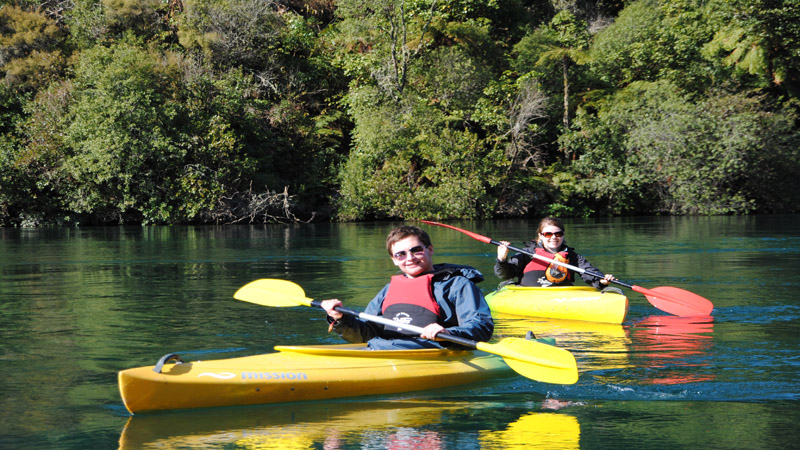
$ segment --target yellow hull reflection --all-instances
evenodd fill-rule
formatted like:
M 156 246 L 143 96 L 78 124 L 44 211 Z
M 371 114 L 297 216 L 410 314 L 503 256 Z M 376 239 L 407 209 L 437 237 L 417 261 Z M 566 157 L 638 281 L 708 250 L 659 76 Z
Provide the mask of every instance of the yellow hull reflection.
M 447 448 L 438 433 L 430 429 L 430 425 L 444 421 L 443 415 L 470 414 L 484 410 L 487 415 L 493 410 L 504 407 L 503 403 L 471 401 L 398 400 L 394 401 L 313 403 L 265 407 L 228 408 L 224 410 L 203 410 L 130 417 L 120 437 L 119 450 L 176 448 L 213 449 L 228 447 L 254 449 L 280 449 L 341 448 L 345 440 L 351 447 L 355 440 L 375 448 L 420 448 L 434 450 Z M 529 443 L 561 443 L 561 448 L 576 448 L 580 434 L 579 424 L 574 417 L 562 414 L 544 412 L 526 414 L 499 431 L 484 430 L 474 439 L 483 448 L 516 448 L 517 444 Z M 545 446 L 531 448 L 557 448 Z
M 503 430 L 497 431 L 482 431 L 480 438 L 482 449 L 532 449 L 543 450 L 554 449 L 567 450 L 580 448 L 580 426 L 578 421 L 575 417 L 565 414 L 541 412 L 534 412 L 521 417 Z
M 529 330 L 538 338 L 554 338 L 559 347 L 567 349 L 575 354 L 579 367 L 579 371 L 617 369 L 630 367 L 630 349 L 631 341 L 626 330 L 622 325 L 615 324 L 579 321 L 541 319 L 508 314 L 497 313 L 493 315 L 495 322 L 495 339 L 507 336 L 524 336 Z

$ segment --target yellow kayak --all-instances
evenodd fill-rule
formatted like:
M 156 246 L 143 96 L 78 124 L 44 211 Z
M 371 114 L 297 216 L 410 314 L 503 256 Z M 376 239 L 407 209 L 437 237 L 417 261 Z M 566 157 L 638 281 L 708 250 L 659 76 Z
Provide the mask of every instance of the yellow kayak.
M 170 361 L 175 355 L 166 355 L 157 365 L 129 369 L 118 372 L 118 380 L 121 396 L 126 407 L 132 413 L 161 410 L 276 403 L 386 394 L 450 387 L 514 374 L 501 357 L 478 351 L 433 349 L 370 351 L 362 344 L 308 346 L 275 346 L 276 353 L 227 359 L 184 363 Z
M 555 319 L 587 321 L 620 324 L 624 321 L 628 310 L 628 300 L 626 296 L 620 293 L 610 292 L 602 292 L 588 286 L 548 287 L 528 287 L 509 285 L 487 295 L 486 299 L 492 312 Z

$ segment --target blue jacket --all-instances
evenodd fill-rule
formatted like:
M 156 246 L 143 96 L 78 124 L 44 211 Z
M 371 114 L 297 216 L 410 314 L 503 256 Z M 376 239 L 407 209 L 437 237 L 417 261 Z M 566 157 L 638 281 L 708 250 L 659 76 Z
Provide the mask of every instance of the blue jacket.
M 432 288 L 434 297 L 442 311 L 439 322 L 452 335 L 478 341 L 489 341 L 493 332 L 493 322 L 490 310 L 482 293 L 475 283 L 484 280 L 482 275 L 476 268 L 450 264 L 436 264 L 434 268 L 434 276 L 432 280 Z M 398 338 L 393 334 L 390 339 L 384 332 L 383 325 L 362 320 L 356 317 L 346 315 L 334 323 L 333 330 L 349 342 L 368 342 L 370 348 L 377 349 L 412 348 L 439 348 L 452 345 L 441 341 L 431 341 L 413 337 L 405 338 Z M 373 315 L 382 315 L 382 307 L 389 285 L 388 283 L 369 303 L 364 312 Z

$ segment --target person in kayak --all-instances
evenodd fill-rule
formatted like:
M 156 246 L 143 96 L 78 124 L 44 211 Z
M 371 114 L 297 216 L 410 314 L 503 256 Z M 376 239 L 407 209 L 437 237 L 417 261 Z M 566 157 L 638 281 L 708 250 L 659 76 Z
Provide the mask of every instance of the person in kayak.
M 523 253 L 516 254 L 509 258 L 509 241 L 500 241 L 497 252 L 497 259 L 494 266 L 494 274 L 503 280 L 515 280 L 518 285 L 543 287 L 556 286 L 570 286 L 574 284 L 575 272 L 559 265 L 537 259 Z M 564 237 L 565 229 L 563 222 L 559 219 L 551 217 L 546 217 L 539 222 L 537 239 L 532 241 L 524 250 L 550 259 L 581 268 L 589 272 L 602 273 L 588 262 L 585 258 L 566 245 L 566 241 Z M 604 278 L 598 278 L 582 272 L 581 276 L 585 282 L 596 288 L 607 285 L 610 281 L 616 279 L 610 274 L 606 274 Z
M 423 332 L 418 336 L 400 330 L 340 313 L 334 309 L 343 303 L 337 299 L 322 300 L 321 305 L 326 311 L 330 329 L 349 342 L 366 342 L 369 348 L 374 350 L 397 349 L 441 348 L 454 345 L 447 342 L 434 340 L 438 334 L 448 334 L 476 341 L 488 341 L 492 336 L 494 324 L 489 308 L 481 291 L 475 284 L 483 280 L 482 274 L 476 268 L 451 264 L 433 264 L 434 249 L 429 236 L 424 230 L 414 226 L 404 226 L 393 229 L 387 236 L 386 247 L 395 265 L 399 268 L 401 273 L 392 277 L 390 282 L 371 300 L 365 310 L 367 314 L 384 316 L 393 320 L 423 328 Z

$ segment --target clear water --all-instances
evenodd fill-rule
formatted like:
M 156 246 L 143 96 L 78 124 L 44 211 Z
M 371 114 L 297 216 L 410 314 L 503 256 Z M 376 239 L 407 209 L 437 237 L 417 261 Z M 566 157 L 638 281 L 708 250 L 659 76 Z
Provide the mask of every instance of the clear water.
M 496 336 L 520 335 L 531 329 L 540 337 L 551 336 L 576 355 L 581 373 L 579 383 L 568 386 L 540 384 L 520 376 L 441 391 L 285 405 L 212 409 L 129 416 L 115 386 L 117 370 L 152 364 L 162 355 L 174 351 L 189 359 L 215 359 L 270 352 L 276 344 L 339 343 L 337 336 L 327 334 L 323 312 L 309 308 L 265 308 L 232 299 L 235 289 L 257 278 L 284 278 L 302 285 L 310 298 L 341 298 L 349 308 L 362 309 L 395 270 L 382 244 L 392 223 L 330 224 L 286 226 L 64 228 L 33 230 L 0 228 L 0 448 L 221 448 L 396 449 L 619 448 L 643 449 L 710 448 L 789 448 L 797 445 L 800 398 L 800 215 L 679 218 L 621 218 L 568 222 L 567 240 L 601 269 L 632 285 L 681 287 L 713 300 L 715 307 L 712 320 L 689 320 L 662 316 L 642 295 L 626 290 L 631 302 L 629 317 L 620 327 L 498 317 Z M 451 230 L 426 226 L 434 241 L 436 261 L 474 265 L 487 275 L 481 289 L 488 293 L 498 282 L 491 273 L 496 248 Z M 477 221 L 452 224 L 497 239 L 508 239 L 519 245 L 535 233 L 535 221 Z

